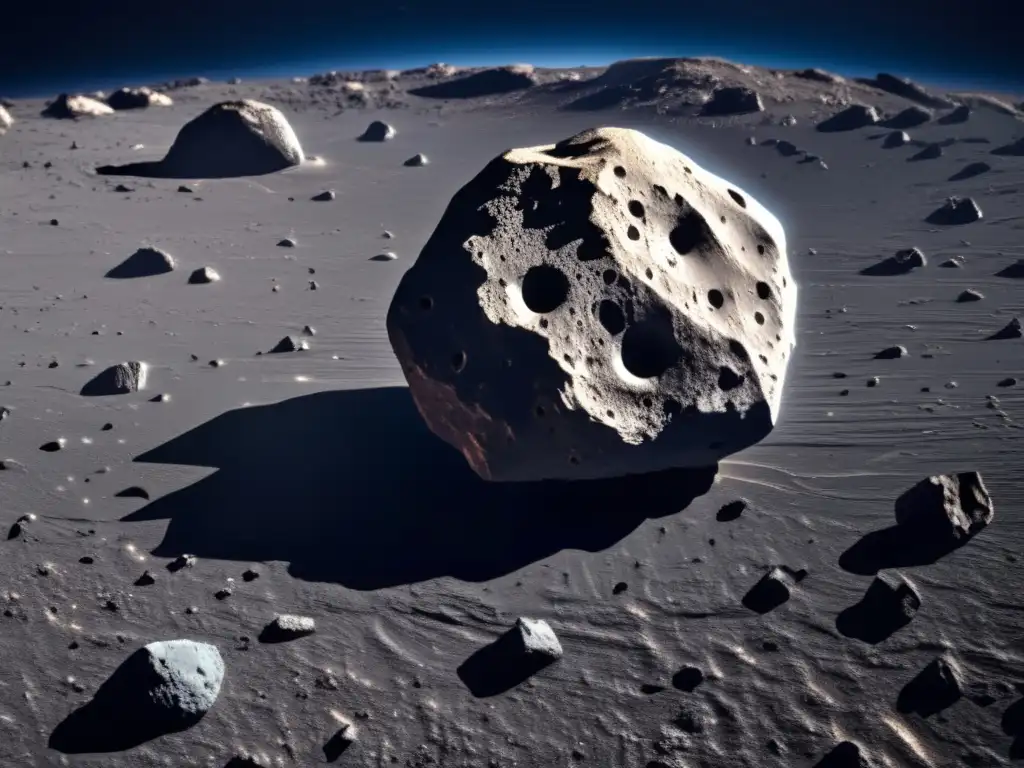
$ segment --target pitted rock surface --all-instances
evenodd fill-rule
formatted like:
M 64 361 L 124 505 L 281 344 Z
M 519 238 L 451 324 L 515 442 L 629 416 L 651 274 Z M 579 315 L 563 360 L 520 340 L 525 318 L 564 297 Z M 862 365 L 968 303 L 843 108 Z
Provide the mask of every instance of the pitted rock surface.
M 793 346 L 797 289 L 788 268 L 784 230 L 776 218 L 744 191 L 704 169 L 678 151 L 635 130 L 600 127 L 552 145 L 511 150 L 497 158 L 455 195 L 427 244 L 400 283 L 387 316 L 388 333 L 421 414 L 434 432 L 460 450 L 478 475 L 490 480 L 584 479 L 710 464 L 767 436 L 778 417 L 786 369 Z

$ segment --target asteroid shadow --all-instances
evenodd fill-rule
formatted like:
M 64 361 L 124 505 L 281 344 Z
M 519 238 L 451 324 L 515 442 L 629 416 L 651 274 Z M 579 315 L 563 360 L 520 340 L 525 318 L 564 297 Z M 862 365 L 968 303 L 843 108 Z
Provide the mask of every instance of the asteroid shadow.
M 186 730 L 199 722 L 203 716 L 174 716 L 158 706 L 146 696 L 147 683 L 153 674 L 148 664 L 145 649 L 140 649 L 127 658 L 100 687 L 92 700 L 71 713 L 51 732 L 48 744 L 50 748 L 65 754 L 98 753 L 118 752 L 131 749 L 161 736 Z
M 311 581 L 335 582 L 356 590 L 372 590 L 449 576 L 476 583 L 502 576 L 567 548 L 598 552 L 615 544 L 647 519 L 677 513 L 711 488 L 718 466 L 586 482 L 491 483 L 477 478 L 460 454 L 428 431 L 405 386 L 315 393 L 269 405 L 244 407 L 224 414 L 136 458 L 140 462 L 215 467 L 219 470 L 191 485 L 156 500 L 123 519 L 130 521 L 170 519 L 164 539 L 152 554 L 167 558 L 183 554 L 242 561 L 287 561 L 293 576 Z
M 930 565 L 959 548 L 940 542 L 909 526 L 902 526 L 898 524 L 868 533 L 839 556 L 839 564 L 842 569 L 856 575 L 872 576 L 884 569 Z
M 523 654 L 517 644 L 514 628 L 491 643 L 477 650 L 458 667 L 457 672 L 460 679 L 473 696 L 477 698 L 484 698 L 502 694 L 516 687 L 551 664 L 555 663 L 555 659 L 541 654 Z

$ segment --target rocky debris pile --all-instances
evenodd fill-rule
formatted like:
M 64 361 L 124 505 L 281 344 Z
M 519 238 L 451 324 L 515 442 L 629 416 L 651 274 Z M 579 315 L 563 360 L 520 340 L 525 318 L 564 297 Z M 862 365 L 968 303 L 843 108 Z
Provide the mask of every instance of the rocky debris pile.
M 174 178 L 225 178 L 268 174 L 301 164 L 304 159 L 303 150 L 292 128 L 281 111 L 275 107 L 252 100 L 218 102 L 182 127 L 164 159 L 158 162 L 138 163 L 121 166 L 105 166 L 97 169 L 98 173 Z
M 963 696 L 965 689 L 965 674 L 959 663 L 950 654 L 944 654 L 937 657 L 924 668 L 919 674 L 904 687 L 897 698 L 896 709 L 903 714 L 917 713 L 925 717 L 933 715 L 954 704 Z
M 139 249 L 125 260 L 107 272 L 105 277 L 117 279 L 129 279 L 154 276 L 174 271 L 176 265 L 174 259 L 169 253 L 154 247 L 147 246 Z
M 983 218 L 983 214 L 977 203 L 969 197 L 952 196 L 939 208 L 926 217 L 926 222 L 937 225 L 954 226 L 967 224 L 975 222 Z
M 261 631 L 260 641 L 268 643 L 286 642 L 311 635 L 315 633 L 316 627 L 314 619 L 302 616 L 286 614 L 279 614 Z
M 926 266 L 928 260 L 920 249 L 915 247 L 907 249 L 901 249 L 894 255 L 861 270 L 860 274 L 870 276 L 892 276 L 906 274 L 915 269 Z
M 204 266 L 193 271 L 188 278 L 188 284 L 209 284 L 220 280 L 221 278 L 218 272 L 213 268 L 209 266 Z
M 533 67 L 528 65 L 513 65 L 513 66 L 493 68 L 473 73 L 456 79 L 412 89 L 408 92 L 413 95 L 427 98 L 456 99 L 477 98 L 505 94 L 531 88 L 539 83 Z
M 156 106 L 170 106 L 174 103 L 169 96 L 147 87 L 132 88 L 124 87 L 110 94 L 106 101 L 108 106 L 117 111 L 146 108 Z
M 148 373 L 147 363 L 135 361 L 127 361 L 107 368 L 98 374 L 83 386 L 80 393 L 84 396 L 108 396 L 134 393 L 145 389 Z
M 895 504 L 896 524 L 913 529 L 916 537 L 940 548 L 952 548 L 962 545 L 988 525 L 994 519 L 994 508 L 987 489 L 979 473 L 971 471 L 952 475 L 937 475 L 926 478 L 899 496 Z
M 745 114 L 764 111 L 764 105 L 760 95 L 754 89 L 736 86 L 716 88 L 711 97 L 702 108 L 702 114 L 706 116 L 723 116 Z
M 53 101 L 48 104 L 41 113 L 44 117 L 59 119 L 77 119 L 82 117 L 101 116 L 113 114 L 114 110 L 102 101 L 82 95 L 74 95 L 62 93 Z
M 880 124 L 886 127 L 894 129 L 903 129 L 914 128 L 929 122 L 933 117 L 933 113 L 927 109 L 919 106 L 913 106 L 903 110 L 892 117 L 881 122 Z
M 703 169 L 687 156 L 632 129 L 603 128 L 587 131 L 553 145 L 510 150 L 496 159 L 457 193 L 413 266 L 402 278 L 387 314 L 387 330 L 419 410 L 432 430 L 461 451 L 473 469 L 485 479 L 594 478 L 710 464 L 765 437 L 774 425 L 791 350 L 797 290 L 788 266 L 785 235 L 779 221 L 750 195 Z
M 874 107 L 862 104 L 853 104 L 818 124 L 815 128 L 821 132 L 842 132 L 855 130 L 880 123 L 880 116 Z
M 380 120 L 376 120 L 371 122 L 364 132 L 360 135 L 358 140 L 364 142 L 382 142 L 390 140 L 396 135 L 396 131 L 394 127 Z

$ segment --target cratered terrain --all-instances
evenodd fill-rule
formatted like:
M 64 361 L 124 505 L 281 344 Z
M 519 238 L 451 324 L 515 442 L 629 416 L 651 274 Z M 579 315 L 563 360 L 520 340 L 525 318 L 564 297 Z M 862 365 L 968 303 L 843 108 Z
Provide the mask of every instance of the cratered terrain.
M 129 84 L 107 102 L 77 94 L 7 101 L 0 142 L 0 437 L 3 766 L 203 766 L 614 767 L 1007 766 L 1024 758 L 1024 491 L 1024 339 L 1024 149 L 1020 95 L 945 92 L 887 74 L 859 81 L 819 70 L 770 70 L 711 59 L 643 59 L 578 70 L 521 67 L 324 73 L 295 80 Z

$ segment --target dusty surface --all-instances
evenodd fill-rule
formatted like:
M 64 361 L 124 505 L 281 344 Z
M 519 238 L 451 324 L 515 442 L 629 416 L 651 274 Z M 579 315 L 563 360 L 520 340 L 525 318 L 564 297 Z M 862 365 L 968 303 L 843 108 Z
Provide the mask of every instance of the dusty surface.
M 1024 312 L 1021 280 L 996 275 L 1024 257 L 1024 157 L 990 152 L 1020 140 L 1024 122 L 976 97 L 967 123 L 909 128 L 910 144 L 885 150 L 883 126 L 826 134 L 812 127 L 850 100 L 894 116 L 913 102 L 862 85 L 793 77 L 708 65 L 724 86 L 759 88 L 766 112 L 727 118 L 694 118 L 679 102 L 707 85 L 700 71 L 658 96 L 659 77 L 569 109 L 566 105 L 602 88 L 599 71 L 533 73 L 539 84 L 501 95 L 444 101 L 407 95 L 447 72 L 366 76 L 359 88 L 301 82 L 210 84 L 169 90 L 175 105 L 75 121 L 42 119 L 43 100 L 13 102 L 14 123 L 0 142 L 0 485 L 4 529 L 0 629 L 0 764 L 15 766 L 306 766 L 332 759 L 350 766 L 795 766 L 836 765 L 857 748 L 876 766 L 1004 766 L 1024 755 L 1024 664 L 1021 589 L 1024 340 L 984 340 Z M 796 346 L 777 427 L 767 439 L 702 475 L 566 486 L 486 485 L 418 417 L 385 334 L 384 318 L 393 292 L 457 189 L 508 147 L 542 145 L 598 124 L 638 128 L 748 191 L 781 219 L 800 296 Z M 86 704 L 123 661 L 146 643 L 182 638 L 216 645 L 227 669 L 217 702 L 197 725 L 117 752 L 77 753 L 73 741 L 48 746 L 59 723 Z M 307 152 L 323 162 L 267 176 L 207 181 L 97 177 L 99 165 L 160 159 L 186 121 L 224 98 L 255 98 L 283 109 Z M 896 497 L 929 474 L 981 472 L 997 514 L 967 545 L 936 560 L 890 545 Z M 520 616 L 548 621 L 565 655 L 515 688 L 474 697 L 456 670 L 508 630 Z M 903 574 L 922 603 L 910 622 L 887 637 L 847 637 L 837 617 L 862 601 L 879 567 Z M 126 360 L 149 364 L 145 391 L 109 397 L 82 397 L 80 390 L 99 370 Z M 105 273 L 147 244 L 174 255 L 175 271 L 116 281 Z M 907 686 L 920 674 L 963 692 L 939 712 L 908 705 Z M 923 220 L 953 194 L 974 199 L 985 217 L 965 226 L 937 227 Z M 314 619 L 316 632 L 285 642 L 262 642 L 262 630 L 281 614 Z M 862 275 L 860 270 L 914 246 L 928 261 L 904 275 Z M 764 613 L 750 608 L 749 591 L 767 574 L 790 598 Z M 386 144 L 356 140 L 374 118 L 397 128 Z M 309 348 L 258 356 L 289 335 Z M 188 274 L 206 265 L 223 279 L 191 286 Z M 944 148 L 934 159 L 907 161 L 929 143 Z M 951 182 L 966 167 L 983 161 L 991 169 Z M 431 164 L 409 169 L 402 162 L 421 151 Z M 875 359 L 897 344 L 907 355 Z M 957 303 L 966 288 L 984 299 Z

